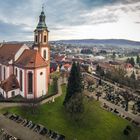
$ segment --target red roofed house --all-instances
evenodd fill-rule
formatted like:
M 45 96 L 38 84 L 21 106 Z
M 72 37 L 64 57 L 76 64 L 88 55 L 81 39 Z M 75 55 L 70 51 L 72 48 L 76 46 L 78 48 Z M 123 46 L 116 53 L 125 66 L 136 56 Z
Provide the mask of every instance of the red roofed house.
M 49 32 L 46 25 L 45 20 L 45 15 L 43 10 L 42 10 L 37 27 L 34 32 L 35 36 L 34 37 L 34 44 L 32 49 L 28 49 L 30 48 L 25 45 L 21 44 L 3 44 L 0 48 L 0 94 L 4 96 L 5 98 L 9 98 L 19 94 L 26 98 L 38 98 L 48 93 L 48 89 L 50 70 L 50 49 L 48 41 L 48 34 Z
M 62 64 L 61 71 L 67 72 L 70 72 L 71 70 L 72 65 L 68 63 L 67 63 L 63 65 Z
M 64 55 L 60 55 L 62 56 L 57 55 L 55 58 L 56 63 L 57 62 L 61 62 L 66 60 L 66 56 Z
M 125 63 L 123 66 L 125 70 L 129 72 L 133 71 L 133 66 L 129 63 Z

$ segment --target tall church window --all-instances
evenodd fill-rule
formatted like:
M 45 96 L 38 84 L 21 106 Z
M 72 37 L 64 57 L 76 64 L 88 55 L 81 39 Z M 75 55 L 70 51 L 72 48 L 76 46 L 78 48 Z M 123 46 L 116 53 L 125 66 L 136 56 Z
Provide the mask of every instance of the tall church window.
M 44 39 L 45 44 L 47 41 L 47 36 L 45 34 Z
M 6 71 L 4 66 L 4 81 L 6 78 Z
M 23 84 L 22 83 L 23 79 L 22 74 L 22 70 L 20 70 L 20 89 L 22 92 L 23 86 L 22 87 Z
M 46 60 L 46 50 L 44 50 L 43 55 L 43 56 Z
M 16 77 L 18 76 L 17 67 L 15 71 Z
M 2 68 L 0 64 L 0 82 L 2 79 Z
M 38 36 L 36 34 L 35 39 L 36 44 L 38 41 Z
M 12 91 L 11 93 L 12 97 L 15 96 L 15 91 Z
M 32 94 L 33 90 L 33 75 L 30 71 L 28 74 L 28 94 Z

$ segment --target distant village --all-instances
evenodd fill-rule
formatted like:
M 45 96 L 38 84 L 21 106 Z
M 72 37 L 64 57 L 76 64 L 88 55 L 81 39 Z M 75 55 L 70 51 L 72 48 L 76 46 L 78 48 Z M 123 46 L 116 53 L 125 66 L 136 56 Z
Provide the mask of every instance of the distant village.
M 48 139 L 55 140 L 63 140 L 67 139 L 82 140 L 81 138 L 89 140 L 100 138 L 96 136 L 105 133 L 101 138 L 102 138 L 108 139 L 107 135 L 112 138 L 119 139 L 124 135 L 131 138 L 139 138 L 140 116 L 140 43 L 132 41 L 123 40 L 122 42 L 128 42 L 125 44 L 116 43 L 112 44 L 106 44 L 102 39 L 103 43 L 91 43 L 93 40 L 61 41 L 49 41 L 49 31 L 45 19 L 46 18 L 43 6 L 42 9 L 37 26 L 34 31 L 34 42 L 4 42 L 0 43 L 0 109 L 0 139 L 27 140 L 33 139 L 36 140 L 44 140 Z M 12 126 L 17 129 L 11 129 Z M 117 40 L 118 43 L 121 40 Z
M 131 47 L 125 48 L 126 47 L 114 46 L 109 46 L 97 45 L 89 46 L 75 45 L 59 43 L 52 42 L 51 45 L 51 64 L 50 69 L 51 73 L 55 71 L 60 72 L 60 71 L 63 72 L 69 73 L 71 68 L 72 62 L 75 61 L 79 62 L 81 65 L 81 70 L 84 72 L 88 72 L 92 74 L 97 74 L 96 72 L 97 66 L 100 66 L 104 71 L 105 72 L 110 71 L 110 72 L 114 70 L 115 69 L 122 69 L 126 72 L 126 76 L 130 77 L 134 72 L 134 74 L 136 79 L 140 79 L 140 65 L 139 59 L 140 49 Z M 129 59 L 133 58 L 134 62 L 130 62 Z

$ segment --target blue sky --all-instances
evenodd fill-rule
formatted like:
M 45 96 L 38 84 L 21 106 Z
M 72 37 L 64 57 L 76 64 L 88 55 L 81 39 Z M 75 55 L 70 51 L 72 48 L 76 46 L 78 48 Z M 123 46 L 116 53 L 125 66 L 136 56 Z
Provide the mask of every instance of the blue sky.
M 20 41 L 27 40 L 33 40 L 33 32 L 38 22 L 38 16 L 40 15 L 42 4 L 44 3 L 46 18 L 46 23 L 50 32 L 49 40 L 70 39 L 90 39 L 94 38 L 99 39 L 108 39 L 113 38 L 120 39 L 118 38 L 125 39 L 129 39 L 133 40 L 140 41 L 140 1 L 138 0 L 0 0 L 0 41 L 9 41 L 16 40 Z

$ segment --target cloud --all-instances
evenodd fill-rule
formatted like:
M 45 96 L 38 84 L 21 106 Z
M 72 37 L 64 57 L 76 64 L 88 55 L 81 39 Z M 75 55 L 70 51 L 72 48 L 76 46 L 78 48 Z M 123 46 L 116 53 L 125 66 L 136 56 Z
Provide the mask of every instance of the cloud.
M 7 40 L 11 39 L 15 40 L 19 39 L 17 40 L 34 39 L 30 37 L 33 36 L 33 31 L 35 28 L 38 22 L 38 17 L 40 13 L 42 3 L 46 4 L 45 5 L 46 21 L 48 28 L 51 32 L 51 36 L 55 36 L 51 38 L 53 38 L 56 36 L 61 36 L 66 37 L 66 32 L 70 33 L 70 29 L 76 27 L 75 30 L 78 27 L 89 26 L 91 25 L 96 26 L 111 23 L 119 23 L 122 19 L 129 20 L 127 21 L 131 23 L 132 22 L 136 24 L 136 22 L 140 20 L 138 20 L 140 12 L 140 4 L 139 0 L 70 0 L 72 1 L 64 0 L 57 1 L 47 0 L 13 0 L 15 1 L 7 0 L 3 0 L 5 1 L 1 1 L 0 8 L 0 33 L 1 31 L 0 36 L 0 40 L 4 38 Z M 72 34 L 76 33 L 75 34 L 79 35 L 78 30 L 73 33 L 73 29 Z M 67 35 L 71 36 L 71 34 Z M 67 28 L 67 32 L 66 31 Z
M 14 38 L 12 38 L 14 35 L 15 39 L 13 40 L 18 40 L 22 38 L 24 39 L 22 40 L 24 40 L 28 39 L 25 37 L 29 37 L 27 36 L 30 35 L 32 32 L 26 29 L 25 27 L 27 27 L 27 25 L 23 24 L 16 25 L 16 24 L 7 23 L 0 20 L 0 26 L 1 30 L 0 33 L 0 38 L 4 40 L 7 39 L 5 40 L 10 40 Z
M 140 24 L 140 21 L 138 21 L 134 23 L 139 24 Z

